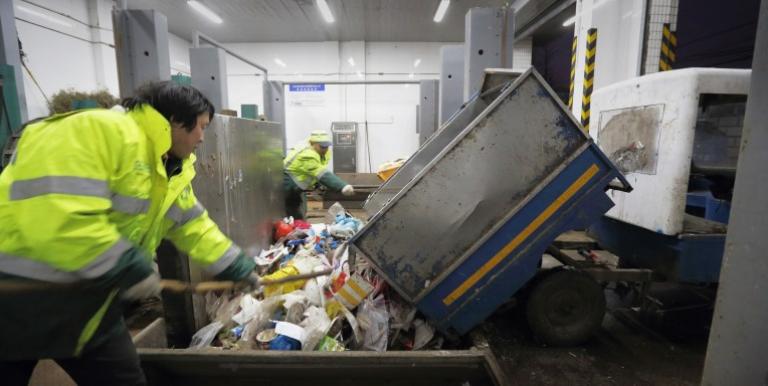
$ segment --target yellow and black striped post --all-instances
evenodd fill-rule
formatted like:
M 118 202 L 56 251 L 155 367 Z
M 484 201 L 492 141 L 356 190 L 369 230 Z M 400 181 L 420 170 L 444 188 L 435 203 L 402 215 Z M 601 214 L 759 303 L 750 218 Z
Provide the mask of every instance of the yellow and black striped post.
M 587 37 L 587 41 L 585 53 L 585 62 L 583 88 L 582 110 L 581 115 L 581 121 L 585 131 L 589 133 L 591 99 L 595 72 L 596 46 L 597 32 L 597 28 L 592 28 L 588 30 Z
M 676 50 L 677 40 L 676 33 L 670 30 L 670 23 L 664 23 L 663 26 L 659 67 L 659 71 L 664 71 L 671 70 L 676 60 Z
M 578 36 L 573 36 L 572 46 L 571 59 L 569 92 L 568 105 L 568 109 L 571 110 L 573 106 L 574 89 L 576 66 L 576 62 L 577 48 Z

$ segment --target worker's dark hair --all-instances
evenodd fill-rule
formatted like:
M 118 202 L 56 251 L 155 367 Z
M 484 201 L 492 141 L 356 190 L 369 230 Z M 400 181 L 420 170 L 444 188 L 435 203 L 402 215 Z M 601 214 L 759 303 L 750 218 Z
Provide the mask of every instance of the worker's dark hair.
M 181 85 L 168 81 L 154 82 L 146 84 L 137 89 L 134 96 L 123 99 L 121 103 L 128 111 L 145 104 L 150 105 L 161 114 L 170 122 L 180 123 L 187 131 L 191 131 L 195 126 L 198 115 L 208 112 L 210 120 L 212 119 L 215 109 L 212 103 L 198 90 L 191 86 Z

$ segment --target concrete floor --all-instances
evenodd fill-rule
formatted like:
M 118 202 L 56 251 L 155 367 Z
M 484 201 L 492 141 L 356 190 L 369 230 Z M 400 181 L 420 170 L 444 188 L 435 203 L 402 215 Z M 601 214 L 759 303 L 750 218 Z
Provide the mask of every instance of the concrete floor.
M 505 310 L 499 311 L 482 326 L 482 332 L 487 337 L 496 356 L 512 384 L 543 385 L 699 385 L 705 356 L 707 340 L 706 333 L 683 338 L 667 338 L 665 330 L 649 329 L 628 324 L 608 313 L 598 334 L 589 342 L 579 347 L 568 348 L 546 347 L 536 342 L 529 331 L 518 307 L 512 307 Z

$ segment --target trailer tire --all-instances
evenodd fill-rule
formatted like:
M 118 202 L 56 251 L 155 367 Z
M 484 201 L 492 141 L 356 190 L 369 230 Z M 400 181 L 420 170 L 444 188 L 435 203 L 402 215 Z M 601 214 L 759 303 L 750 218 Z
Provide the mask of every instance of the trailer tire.
M 529 326 L 538 339 L 547 345 L 556 346 L 572 346 L 586 342 L 600 327 L 605 313 L 606 301 L 602 286 L 588 275 L 582 272 L 568 269 L 563 269 L 550 272 L 535 282 L 526 305 L 526 316 Z

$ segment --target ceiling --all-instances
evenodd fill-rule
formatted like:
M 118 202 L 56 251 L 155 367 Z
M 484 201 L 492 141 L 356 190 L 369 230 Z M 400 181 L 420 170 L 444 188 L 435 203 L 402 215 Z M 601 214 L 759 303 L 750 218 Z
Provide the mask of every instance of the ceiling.
M 507 0 L 452 0 L 442 23 L 436 23 L 432 20 L 440 0 L 327 0 L 336 21 L 331 24 L 326 23 L 321 16 L 313 0 L 199 0 L 225 20 L 223 24 L 214 24 L 189 7 L 184 0 L 128 0 L 129 9 L 155 9 L 167 17 L 170 32 L 189 40 L 195 30 L 222 42 L 280 42 L 354 40 L 377 41 L 423 41 L 460 42 L 464 40 L 464 16 L 469 8 L 476 7 L 501 6 L 511 1 Z

